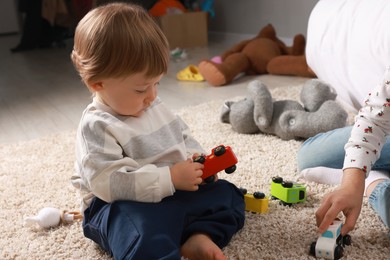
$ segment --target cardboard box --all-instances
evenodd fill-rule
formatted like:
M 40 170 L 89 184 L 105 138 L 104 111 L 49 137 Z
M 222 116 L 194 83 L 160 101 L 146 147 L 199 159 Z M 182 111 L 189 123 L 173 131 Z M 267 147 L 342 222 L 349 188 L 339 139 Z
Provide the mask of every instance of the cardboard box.
M 161 27 L 169 42 L 170 49 L 181 48 L 203 47 L 207 46 L 208 42 L 208 12 L 187 12 L 189 13 L 177 14 L 167 14 L 163 16 L 157 18 L 157 22 Z

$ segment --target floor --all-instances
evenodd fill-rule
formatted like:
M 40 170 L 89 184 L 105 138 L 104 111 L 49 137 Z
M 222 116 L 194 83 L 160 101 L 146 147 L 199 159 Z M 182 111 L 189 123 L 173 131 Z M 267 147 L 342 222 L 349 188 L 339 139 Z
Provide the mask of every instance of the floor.
M 37 138 L 54 133 L 76 129 L 82 111 L 91 99 L 91 95 L 81 82 L 71 63 L 69 56 L 72 46 L 72 41 L 68 40 L 65 48 L 42 49 L 18 53 L 12 53 L 8 50 L 19 43 L 19 35 L 0 36 L 0 144 L 19 142 Z M 167 74 L 163 79 L 159 87 L 159 96 L 174 110 L 186 106 L 190 106 L 216 99 L 227 99 L 237 96 L 245 96 L 247 83 L 254 78 L 260 79 L 270 88 L 291 85 L 297 85 L 307 80 L 306 78 L 297 77 L 265 75 L 257 76 L 243 76 L 227 86 L 219 87 L 213 87 L 205 82 L 185 82 L 176 80 L 176 73 L 190 64 L 198 64 L 200 60 L 207 59 L 219 54 L 228 48 L 223 42 L 210 42 L 209 47 L 187 49 L 188 58 L 181 61 L 172 61 Z

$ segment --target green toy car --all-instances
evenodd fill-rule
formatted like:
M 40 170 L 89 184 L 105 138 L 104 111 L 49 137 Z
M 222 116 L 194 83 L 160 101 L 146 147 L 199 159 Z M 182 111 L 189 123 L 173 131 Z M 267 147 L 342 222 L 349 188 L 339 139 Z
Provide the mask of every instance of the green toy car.
M 296 183 L 289 181 L 284 181 L 282 177 L 274 177 L 272 178 L 271 189 L 271 198 L 280 200 L 282 204 L 286 205 L 290 205 L 306 201 L 306 188 L 303 184 Z

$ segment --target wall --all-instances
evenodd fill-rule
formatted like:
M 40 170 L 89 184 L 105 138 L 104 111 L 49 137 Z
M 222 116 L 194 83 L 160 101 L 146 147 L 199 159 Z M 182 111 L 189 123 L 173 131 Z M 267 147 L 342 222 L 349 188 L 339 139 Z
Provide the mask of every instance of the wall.
M 14 0 L 0 0 L 0 34 L 4 34 L 11 33 L 19 32 L 19 25 L 17 17 L 16 4 Z
M 278 36 L 282 39 L 291 40 L 295 34 L 303 33 L 306 36 L 308 19 L 313 8 L 319 0 L 231 0 L 215 0 L 214 7 L 216 14 L 214 18 L 210 18 L 209 25 L 210 37 L 227 37 L 231 36 L 244 38 L 255 35 L 259 32 L 261 28 L 270 23 L 275 27 Z

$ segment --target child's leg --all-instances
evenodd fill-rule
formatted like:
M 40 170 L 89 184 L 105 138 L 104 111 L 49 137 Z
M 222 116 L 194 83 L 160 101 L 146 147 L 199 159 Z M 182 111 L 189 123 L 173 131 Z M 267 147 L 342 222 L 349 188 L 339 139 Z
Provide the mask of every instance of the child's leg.
M 180 247 L 187 241 L 184 252 L 190 252 L 185 249 L 200 237 L 194 234 L 206 234 L 210 239 L 196 248 L 206 251 L 211 249 L 215 257 L 223 252 L 219 249 L 228 243 L 233 235 L 243 226 L 245 217 L 243 195 L 234 185 L 222 180 L 215 183 L 201 185 L 199 190 L 195 192 L 176 191 L 174 195 L 166 198 L 159 203 L 141 203 L 129 201 L 118 201 L 108 204 L 96 198 L 91 205 L 85 212 L 83 227 L 85 236 L 93 240 L 105 250 L 113 255 L 115 259 L 181 259 Z
M 182 231 L 184 215 L 177 211 L 179 205 L 172 203 L 141 203 L 130 201 L 118 201 L 108 204 L 96 198 L 94 202 L 85 212 L 83 227 L 85 236 L 93 240 L 116 259 L 181 259 L 180 246 L 180 242 Z
M 343 167 L 343 163 L 345 155 L 344 147 L 348 140 L 349 139 L 352 127 L 348 127 L 340 128 L 324 133 L 317 134 L 317 135 L 306 140 L 301 146 L 298 152 L 297 160 L 299 171 L 301 171 L 308 168 L 312 168 L 321 166 L 331 168 L 341 169 Z
M 301 146 L 298 152 L 297 160 L 300 176 L 310 181 L 326 184 L 337 184 L 341 182 L 343 164 L 345 155 L 344 146 L 348 141 L 352 127 L 350 126 L 319 134 L 306 140 Z M 372 171 L 390 171 L 390 137 L 387 137 L 387 141 L 383 147 L 380 157 L 373 166 Z M 372 174 L 373 178 L 378 179 L 375 174 Z M 368 181 L 370 184 L 372 181 Z
M 366 196 L 370 196 L 370 195 L 375 188 L 377 184 L 381 182 L 382 181 L 390 179 L 388 178 L 390 177 L 388 172 L 386 171 L 379 171 L 371 170 L 368 176 L 365 180 L 365 191 L 364 195 Z
M 369 203 L 374 210 L 379 216 L 385 225 L 389 228 L 390 228 L 390 181 L 388 178 L 387 180 L 383 180 L 376 184 L 375 188 L 374 188 L 369 196 Z
M 184 229 L 182 241 L 183 247 L 185 242 L 189 241 L 194 234 L 205 234 L 220 248 L 222 248 L 228 244 L 234 234 L 243 227 L 245 219 L 245 204 L 242 192 L 234 185 L 224 180 L 219 179 L 217 182 L 201 185 L 196 193 L 186 193 L 182 198 L 187 202 L 185 210 L 187 213 L 186 223 Z
M 337 129 L 324 133 L 317 134 L 317 135 L 306 140 L 301 146 L 298 152 L 297 160 L 299 171 L 309 168 L 312 168 L 321 166 L 331 168 L 341 169 L 343 166 L 345 154 L 344 147 L 350 137 L 352 126 L 349 126 Z M 386 141 L 383 147 L 379 158 L 374 165 L 372 169 L 375 170 L 381 170 L 390 171 L 390 136 L 387 136 Z
M 343 173 L 343 169 L 338 169 L 323 167 L 315 167 L 313 168 L 304 169 L 304 170 L 300 172 L 299 176 L 307 181 L 319 183 L 324 184 L 335 185 L 340 184 L 342 179 Z M 380 181 L 390 179 L 388 172 L 384 171 L 378 171 L 372 170 L 369 174 L 365 181 L 365 195 L 369 196 L 376 185 Z
M 299 177 L 304 179 L 307 181 L 319 183 L 324 184 L 334 185 L 339 184 L 341 183 L 342 175 L 343 174 L 342 169 L 329 168 L 320 166 L 321 167 L 308 168 L 303 170 L 299 173 Z

